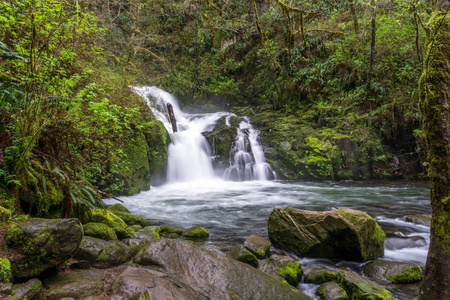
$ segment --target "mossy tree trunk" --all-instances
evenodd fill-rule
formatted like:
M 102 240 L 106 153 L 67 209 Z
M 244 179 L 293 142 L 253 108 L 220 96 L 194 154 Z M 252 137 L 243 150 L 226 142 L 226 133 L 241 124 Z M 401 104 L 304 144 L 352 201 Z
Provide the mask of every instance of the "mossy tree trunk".
M 424 118 L 424 128 L 429 151 L 428 157 L 429 163 L 429 175 L 431 183 L 431 198 L 432 216 L 430 245 L 426 265 L 425 277 L 421 286 L 419 300 L 430 299 L 450 299 L 450 165 L 450 116 L 449 112 L 450 98 L 450 14 L 448 7 L 442 8 L 442 4 L 435 12 L 429 24 L 430 29 L 425 50 L 423 72 L 419 82 L 420 96 L 420 108 Z

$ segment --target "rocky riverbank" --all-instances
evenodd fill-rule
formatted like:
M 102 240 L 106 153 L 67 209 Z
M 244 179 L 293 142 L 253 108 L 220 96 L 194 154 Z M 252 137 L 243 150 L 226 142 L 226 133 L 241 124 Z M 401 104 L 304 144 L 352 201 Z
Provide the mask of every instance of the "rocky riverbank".
M 13 221 L 6 210 L 2 210 L 3 229 L 0 233 L 1 252 L 0 271 L 0 294 L 3 299 L 217 299 L 312 299 L 297 288 L 300 284 L 313 284 L 318 287 L 314 295 L 321 299 L 394 299 L 393 294 L 384 287 L 394 290 L 393 285 L 410 284 L 421 281 L 422 267 L 410 263 L 390 262 L 377 260 L 383 253 L 385 235 L 376 222 L 364 212 L 347 209 L 325 212 L 314 212 L 290 208 L 274 209 L 268 221 L 269 240 L 251 234 L 243 244 L 223 252 L 216 248 L 204 249 L 209 232 L 201 227 L 193 227 L 186 230 L 172 227 L 131 215 L 124 206 L 117 204 L 107 209 L 95 209 L 85 219 L 30 219 L 18 222 Z M 369 263 L 360 264 L 363 273 L 336 265 L 326 264 L 302 266 L 296 255 L 351 260 Z

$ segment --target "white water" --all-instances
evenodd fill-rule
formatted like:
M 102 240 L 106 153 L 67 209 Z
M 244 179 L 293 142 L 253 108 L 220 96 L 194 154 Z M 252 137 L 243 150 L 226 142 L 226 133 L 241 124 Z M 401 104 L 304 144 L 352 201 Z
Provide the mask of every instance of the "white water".
M 170 134 L 172 142 L 168 150 L 168 158 L 167 179 L 168 183 L 198 181 L 214 179 L 215 173 L 213 168 L 211 148 L 202 133 L 213 129 L 218 120 L 226 115 L 226 125 L 230 127 L 229 118 L 235 114 L 223 112 L 204 114 L 188 114 L 183 112 L 174 96 L 156 87 L 133 87 L 134 91 L 146 100 L 156 119 L 162 121 Z M 275 173 L 265 159 L 263 150 L 258 140 L 259 136 L 259 131 L 253 129 L 248 118 L 242 118 L 230 155 L 230 167 L 226 169 L 223 178 L 227 180 L 241 181 L 254 180 L 264 180 L 275 179 Z M 174 133 L 168 117 L 167 104 L 172 104 L 179 131 Z

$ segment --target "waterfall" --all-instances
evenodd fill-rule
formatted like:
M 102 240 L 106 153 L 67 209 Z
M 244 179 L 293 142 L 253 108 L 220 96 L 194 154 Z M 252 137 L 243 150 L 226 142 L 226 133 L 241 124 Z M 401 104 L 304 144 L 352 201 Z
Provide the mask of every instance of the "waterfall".
M 226 125 L 230 128 L 229 118 L 235 114 L 225 112 L 194 114 L 188 114 L 183 112 L 174 96 L 156 87 L 132 87 L 133 91 L 143 98 L 148 104 L 155 118 L 163 123 L 171 137 L 171 143 L 168 150 L 168 157 L 167 178 L 168 182 L 181 182 L 211 179 L 216 177 L 213 166 L 213 158 L 211 148 L 202 133 L 213 129 L 220 118 L 226 116 Z M 267 180 L 275 178 L 275 173 L 265 159 L 263 151 L 258 139 L 260 131 L 254 130 L 247 117 L 244 117 L 237 130 L 237 135 L 230 152 L 230 167 L 225 170 L 223 177 L 226 180 L 242 181 L 247 180 Z M 173 132 L 168 115 L 167 104 L 171 104 L 177 121 L 178 132 Z

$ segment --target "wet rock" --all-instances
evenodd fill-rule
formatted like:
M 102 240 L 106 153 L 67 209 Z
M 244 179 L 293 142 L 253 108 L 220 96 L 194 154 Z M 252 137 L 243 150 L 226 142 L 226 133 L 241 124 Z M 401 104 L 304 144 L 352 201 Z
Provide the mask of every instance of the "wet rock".
M 35 278 L 30 280 L 23 284 L 15 285 L 13 287 L 13 299 L 15 299 L 26 300 L 31 299 L 41 291 L 42 286 L 42 282 L 38 279 Z
M 342 287 L 346 290 L 348 294 L 351 299 L 367 299 L 380 300 L 395 299 L 390 292 L 374 282 L 369 280 L 362 276 L 357 274 L 350 271 L 345 270 L 341 272 L 342 276 Z
M 86 299 L 93 299 L 91 297 L 101 294 L 103 287 L 103 282 L 107 274 L 100 270 L 91 269 L 93 270 L 86 270 L 66 271 L 61 273 L 57 276 L 50 278 L 44 282 L 46 290 L 45 295 L 45 299 L 50 300 L 59 300 L 63 298 Z
M 11 260 L 11 270 L 13 275 L 17 278 L 23 278 L 36 276 L 44 271 L 58 266 L 66 261 L 77 249 L 83 236 L 83 231 L 81 223 L 78 219 L 56 219 L 52 220 L 42 219 L 30 219 L 24 222 L 17 223 L 9 227 L 6 236 L 6 245 L 19 253 Z
M 411 263 L 398 262 L 390 261 L 376 260 L 367 264 L 364 269 L 364 273 L 368 276 L 383 283 L 412 283 L 417 282 L 422 280 L 423 275 L 423 271 L 421 267 L 415 264 Z
M 138 299 L 147 293 L 150 299 L 185 300 L 204 299 L 200 294 L 188 286 L 177 280 L 170 277 L 164 272 L 156 267 L 148 267 L 132 264 L 127 267 L 117 278 L 110 287 L 109 292 L 111 296 L 107 299 Z
M 340 274 L 337 272 L 324 268 L 318 267 L 314 267 L 305 271 L 305 282 L 308 283 L 321 284 L 334 281 L 338 282 L 340 278 Z
M 144 246 L 148 244 L 149 240 L 150 239 L 126 239 L 122 241 L 124 243 L 132 249 L 135 254 L 139 252 Z
M 207 140 L 212 149 L 217 164 L 222 165 L 228 161 L 231 146 L 237 134 L 237 129 L 239 126 L 240 118 L 234 116 L 230 118 L 230 126 L 226 126 L 226 117 L 224 116 L 218 120 L 213 130 L 205 132 L 203 134 Z
M 84 232 L 84 236 L 87 236 L 101 239 L 106 240 L 116 240 L 118 239 L 116 234 L 114 230 L 108 226 L 102 223 L 99 223 L 91 222 L 83 225 Z
M 278 255 L 274 254 L 269 257 L 269 259 L 259 261 L 259 269 L 269 274 L 273 275 L 278 276 L 285 280 L 290 284 L 296 287 L 300 281 L 303 274 L 303 270 L 301 265 L 298 261 L 291 257 L 282 255 Z
M 241 245 L 236 247 L 229 253 L 229 257 L 233 259 L 250 265 L 256 268 L 258 268 L 258 260 L 256 256 L 251 252 Z
M 134 238 L 139 239 L 151 240 L 155 239 L 159 239 L 160 237 L 157 231 L 153 229 L 149 228 L 146 227 L 146 228 L 141 229 L 134 233 Z
M 146 266 L 160 267 L 173 278 L 192 288 L 204 298 L 221 300 L 234 299 L 312 299 L 303 293 L 259 270 L 247 265 L 198 247 L 181 240 L 177 240 L 162 239 L 152 241 L 140 254 L 135 260 L 136 263 Z
M 410 222 L 418 225 L 431 226 L 431 215 L 408 215 L 404 217 L 404 219 L 406 222 Z
M 385 248 L 391 250 L 397 250 L 407 248 L 416 248 L 423 247 L 427 245 L 425 238 L 419 236 L 409 237 L 403 237 L 398 236 L 394 237 L 388 237 L 385 242 Z
M 4 283 L 0 282 L 0 296 L 3 295 L 10 295 L 12 292 L 12 283 L 8 282 L 9 283 Z M 1 296 L 0 298 L 1 300 Z
M 74 270 L 79 269 L 88 269 L 92 266 L 91 265 L 88 261 L 84 260 L 80 260 L 80 261 L 75 262 L 70 265 L 70 269 Z
M 253 253 L 258 259 L 262 259 L 265 258 L 269 250 L 271 245 L 269 241 L 259 236 L 255 235 L 251 235 L 245 240 L 244 245 L 244 247 Z
M 384 255 L 384 248 L 385 234 L 375 220 L 365 213 L 360 211 L 349 209 L 341 209 L 333 211 L 318 212 L 303 210 L 292 208 L 277 208 L 272 211 L 268 221 L 268 228 L 269 238 L 274 246 L 282 249 L 291 251 L 300 256 L 318 257 L 325 258 L 342 258 L 359 261 L 365 261 L 377 258 Z
M 165 225 L 161 225 L 157 227 L 157 230 L 160 235 L 161 236 L 165 236 L 171 233 L 175 233 L 181 235 L 185 232 L 183 231 L 185 230 L 177 228 Z
M 205 228 L 198 226 L 194 227 L 193 227 L 186 229 L 182 235 L 188 238 L 199 239 L 209 238 L 209 233 Z
M 88 261 L 91 265 L 97 268 L 108 268 L 122 264 L 130 260 L 133 254 L 133 250 L 128 246 L 122 242 L 118 241 L 105 241 L 100 239 L 88 237 L 84 237 L 77 252 L 73 255 L 75 259 L 84 260 Z
M 316 291 L 316 295 L 322 300 L 340 300 L 349 299 L 349 298 L 345 290 L 335 282 L 329 282 L 322 284 Z
M 117 203 L 108 208 L 108 210 L 112 211 L 114 213 L 119 212 L 130 213 L 130 211 L 123 205 L 119 203 Z

